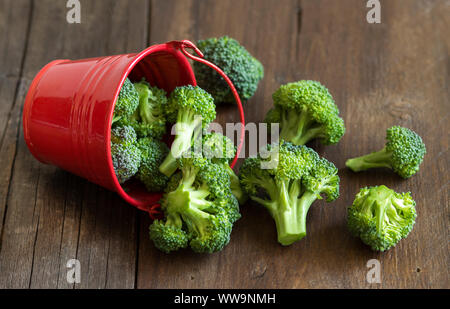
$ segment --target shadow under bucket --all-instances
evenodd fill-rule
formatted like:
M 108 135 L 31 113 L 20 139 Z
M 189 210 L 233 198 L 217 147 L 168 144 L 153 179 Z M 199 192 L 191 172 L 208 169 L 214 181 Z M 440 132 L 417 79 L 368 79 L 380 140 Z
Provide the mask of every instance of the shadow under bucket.
M 220 69 L 203 59 L 186 52 L 185 48 L 191 48 L 202 58 L 201 52 L 190 42 L 185 40 L 154 45 L 138 53 L 109 56 L 77 60 L 54 60 L 41 69 L 32 82 L 25 100 L 23 115 L 24 138 L 31 153 L 41 162 L 54 165 L 73 173 L 110 190 L 117 192 L 126 202 L 152 214 L 155 205 L 161 197 L 161 193 L 149 193 L 142 184 L 136 181 L 127 182 L 125 191 L 116 178 L 110 153 L 110 133 L 115 103 L 122 85 L 127 77 L 134 81 L 140 81 L 144 76 L 150 84 L 163 89 L 169 94 L 175 87 L 190 84 L 196 86 L 194 73 L 186 57 L 199 61 L 215 69 L 228 83 L 234 95 L 240 112 L 242 127 L 236 156 L 232 163 L 233 167 L 239 154 L 244 134 L 244 117 L 239 97 L 232 83 Z

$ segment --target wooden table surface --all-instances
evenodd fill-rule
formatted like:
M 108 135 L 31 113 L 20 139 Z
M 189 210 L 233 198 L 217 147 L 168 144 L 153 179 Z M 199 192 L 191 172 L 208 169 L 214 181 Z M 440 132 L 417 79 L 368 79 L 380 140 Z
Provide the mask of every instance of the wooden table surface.
M 449 138 L 450 4 L 449 0 L 381 1 L 381 24 L 368 24 L 366 1 L 356 0 L 131 0 L 81 0 L 81 24 L 67 24 L 66 1 L 0 0 L 0 288 L 449 288 L 449 256 L 448 237 L 449 209 L 448 142 Z M 331 90 L 345 120 L 347 132 L 338 145 L 325 147 L 315 142 L 309 145 L 340 167 L 341 195 L 335 203 L 315 202 L 309 213 L 306 238 L 290 247 L 282 247 L 277 243 L 274 223 L 267 212 L 252 202 L 242 206 L 243 218 L 236 223 L 230 244 L 221 252 L 210 255 L 199 255 L 187 250 L 167 255 L 156 250 L 148 237 L 149 216 L 123 202 L 116 194 L 52 166 L 41 164 L 30 155 L 23 138 L 21 115 L 24 99 L 31 81 L 40 68 L 53 59 L 64 58 L 75 59 L 139 51 L 150 45 L 177 39 L 195 40 L 226 34 L 237 39 L 265 66 L 265 76 L 256 94 L 245 106 L 247 122 L 260 122 L 272 103 L 271 94 L 281 84 L 302 79 L 319 80 Z M 384 253 L 372 252 L 357 239 L 350 236 L 346 228 L 346 210 L 361 186 L 382 184 L 399 191 L 411 191 L 417 203 L 418 218 L 412 233 L 394 249 Z M 380 148 L 384 143 L 385 128 L 400 124 L 416 131 L 424 138 L 428 152 L 418 174 L 406 181 L 383 169 L 354 175 L 345 168 L 345 159 Z M 67 283 L 67 261 L 75 258 L 81 262 L 81 284 Z M 369 259 L 379 259 L 381 267 L 381 283 L 369 284 L 366 280 Z M 236 122 L 238 114 L 233 106 L 219 108 L 219 123 Z

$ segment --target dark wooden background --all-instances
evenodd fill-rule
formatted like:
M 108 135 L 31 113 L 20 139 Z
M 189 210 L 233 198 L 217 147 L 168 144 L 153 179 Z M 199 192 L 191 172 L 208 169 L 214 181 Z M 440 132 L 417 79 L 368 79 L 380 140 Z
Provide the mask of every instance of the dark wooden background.
M 448 174 L 449 92 L 450 2 L 445 0 L 382 1 L 382 24 L 367 24 L 366 19 L 366 0 L 154 0 L 81 0 L 81 24 L 67 24 L 65 1 L 0 0 L 0 288 L 381 288 L 449 288 L 449 178 Z M 74 59 L 139 51 L 152 44 L 178 39 L 194 40 L 226 34 L 237 39 L 265 65 L 265 76 L 256 94 L 245 106 L 247 122 L 260 122 L 271 105 L 271 94 L 280 84 L 301 79 L 318 79 L 330 89 L 346 122 L 347 132 L 338 145 L 326 147 L 312 142 L 314 148 L 340 168 L 341 196 L 335 203 L 315 202 L 309 213 L 307 238 L 287 248 L 278 245 L 273 221 L 265 210 L 250 202 L 242 207 L 243 218 L 237 222 L 229 245 L 221 252 L 211 255 L 194 254 L 188 250 L 166 255 L 156 250 L 148 238 L 147 231 L 150 221 L 147 215 L 126 204 L 115 194 L 57 168 L 40 163 L 31 156 L 23 139 L 21 115 L 24 98 L 31 81 L 40 68 L 53 59 L 62 58 Z M 410 236 L 395 248 L 385 253 L 373 253 L 357 239 L 351 237 L 346 228 L 346 210 L 361 186 L 384 184 L 398 191 L 411 191 L 417 203 L 418 220 Z M 384 130 L 391 125 L 402 125 L 414 129 L 424 138 L 428 152 L 420 171 L 415 177 L 404 181 L 389 171 L 379 170 L 355 175 L 344 168 L 345 159 L 380 148 L 384 143 Z M 74 257 L 81 262 L 81 284 L 68 284 L 66 262 Z M 375 258 L 381 262 L 381 284 L 366 283 L 367 261 Z M 238 119 L 236 110 L 231 106 L 220 108 L 218 119 L 221 123 Z

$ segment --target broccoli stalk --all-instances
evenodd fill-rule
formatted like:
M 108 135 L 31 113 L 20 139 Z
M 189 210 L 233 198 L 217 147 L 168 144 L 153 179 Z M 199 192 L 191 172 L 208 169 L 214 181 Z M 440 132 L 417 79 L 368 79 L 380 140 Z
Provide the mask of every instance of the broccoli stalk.
M 170 176 L 176 171 L 177 167 L 176 159 L 182 156 L 186 151 L 190 150 L 192 144 L 198 137 L 201 131 L 202 118 L 196 114 L 194 110 L 188 109 L 179 112 L 177 117 L 177 121 L 175 127 L 176 136 L 171 146 L 171 149 L 167 156 L 163 162 L 160 167 L 160 171 L 166 175 Z
M 346 161 L 346 166 L 356 172 L 363 171 L 372 168 L 386 167 L 391 169 L 400 176 L 404 178 L 410 177 L 418 171 L 421 164 L 426 153 L 425 145 L 419 135 L 410 129 L 398 126 L 394 126 L 386 130 L 386 145 L 382 150 L 359 157 L 350 159 Z
M 189 151 L 195 140 L 197 140 L 199 134 L 210 122 L 214 120 L 216 115 L 214 102 L 212 97 L 205 91 L 199 87 L 188 85 L 189 86 L 177 87 L 170 95 L 167 109 L 168 121 L 175 123 L 176 135 L 171 147 L 171 150 L 163 162 L 160 166 L 160 171 L 164 174 L 169 177 L 175 172 L 177 168 L 176 159 L 180 157 L 187 151 Z
M 387 150 L 385 146 L 383 149 L 377 152 L 373 152 L 369 154 L 359 157 L 347 160 L 345 165 L 350 168 L 352 171 L 357 172 L 366 170 L 372 168 L 382 168 L 380 167 L 392 168 L 389 162 L 392 156 L 392 152 Z
M 270 196 L 270 201 L 255 196 L 251 196 L 251 199 L 263 205 L 269 212 L 274 220 L 276 225 L 278 242 L 285 246 L 289 245 L 301 239 L 306 236 L 306 217 L 310 206 L 317 198 L 315 194 L 311 192 L 306 192 L 301 196 L 301 180 L 288 181 L 287 180 L 270 182 L 269 186 L 275 186 L 269 189 L 266 184 L 265 189 L 269 192 L 275 193 L 278 196 Z
M 167 194 L 167 201 L 168 205 L 167 209 L 169 213 L 176 212 L 183 213 L 183 216 L 188 216 L 194 214 L 198 211 L 200 211 L 211 206 L 211 202 L 206 200 L 206 198 L 210 193 L 206 185 L 202 185 L 202 187 L 196 188 L 193 187 L 197 172 L 193 165 L 183 169 L 183 177 L 177 189 Z

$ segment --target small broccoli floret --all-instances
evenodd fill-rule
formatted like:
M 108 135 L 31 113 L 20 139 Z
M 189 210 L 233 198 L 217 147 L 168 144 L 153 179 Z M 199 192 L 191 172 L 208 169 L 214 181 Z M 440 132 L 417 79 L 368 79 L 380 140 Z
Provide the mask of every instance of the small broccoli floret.
M 208 126 L 210 122 L 214 120 L 216 116 L 215 107 L 212 96 L 198 86 L 187 85 L 187 86 L 177 87 L 170 95 L 167 107 L 167 111 L 168 122 L 175 123 L 176 135 L 171 147 L 171 150 L 160 167 L 160 171 L 164 174 L 169 177 L 175 172 L 177 168 L 176 159 L 182 156 L 186 151 L 190 151 L 191 147 L 204 128 Z
M 163 174 L 159 171 L 159 166 L 164 159 L 167 155 L 169 151 L 167 145 L 162 142 L 149 137 L 139 139 L 137 145 L 141 152 L 141 163 L 137 174 L 137 178 L 145 185 L 147 190 L 151 192 L 159 192 L 163 191 L 168 181 L 168 177 Z
M 157 248 L 162 251 L 168 253 L 187 247 L 189 241 L 189 237 L 186 232 L 182 228 L 182 221 L 179 215 L 174 214 L 167 218 L 166 223 L 160 220 L 156 220 L 150 225 L 149 232 L 150 238 L 154 243 Z
M 273 94 L 274 108 L 269 110 L 264 121 L 267 123 L 279 123 L 280 129 L 280 139 L 291 142 L 296 145 L 303 145 L 314 139 L 319 139 L 321 143 L 327 145 L 336 144 L 345 133 L 345 128 L 343 119 L 339 115 L 339 110 L 327 88 L 326 88 L 317 81 L 304 80 L 283 85 Z
M 404 178 L 408 178 L 415 174 L 418 171 L 421 164 L 426 153 L 426 148 L 420 136 L 410 129 L 398 126 L 393 126 L 387 130 L 385 147 L 381 150 L 377 152 L 373 152 L 367 155 L 347 160 L 345 165 L 355 172 L 363 171 L 372 168 L 385 167 L 391 169 L 400 176 Z
M 111 153 L 112 161 L 116 176 L 120 184 L 123 183 L 129 179 L 137 173 L 141 160 L 141 153 L 136 144 L 137 139 L 136 134 L 133 128 L 129 126 L 122 126 L 120 127 L 116 127 L 111 130 Z
M 139 95 L 134 86 L 128 78 L 126 78 L 124 83 L 119 93 L 118 98 L 116 102 L 114 110 L 113 123 L 117 121 L 122 118 L 130 117 L 137 109 L 139 104 Z
M 227 76 L 231 79 L 241 99 L 245 101 L 251 98 L 256 91 L 259 81 L 264 77 L 264 70 L 262 64 L 234 39 L 225 36 L 220 38 L 213 38 L 198 41 L 197 46 L 203 53 L 205 59 L 215 64 L 224 71 Z M 234 98 L 227 84 L 217 72 L 203 64 L 194 62 L 195 73 L 198 84 L 207 91 L 214 97 L 216 104 L 234 102 Z
M 151 87 L 144 79 L 141 82 L 133 84 L 139 94 L 140 102 L 137 110 L 138 116 L 138 121 L 135 122 L 135 129 L 139 137 L 153 137 L 159 139 L 162 137 L 165 132 L 166 127 L 165 126 L 166 123 L 165 110 L 167 103 L 167 99 L 165 91 L 156 87 Z
M 206 158 L 210 158 L 213 163 L 219 164 L 223 164 L 225 168 L 229 174 L 231 182 L 230 187 L 233 194 L 238 200 L 239 204 L 243 204 L 247 201 L 248 197 L 245 193 L 241 188 L 240 183 L 238 176 L 234 173 L 233 169 L 229 165 L 230 161 L 233 159 L 236 153 L 236 148 L 233 143 L 228 137 L 223 135 L 219 133 L 210 133 L 203 136 L 203 154 Z
M 381 186 L 362 188 L 356 196 L 352 206 L 348 208 L 348 227 L 352 234 L 360 238 L 366 244 L 376 251 L 384 251 L 396 245 L 401 239 L 406 238 L 414 226 L 416 217 L 415 202 L 409 193 L 397 193 L 383 185 Z
M 271 157 L 265 158 L 259 157 L 246 159 L 240 170 L 240 178 L 243 189 L 249 194 L 251 199 L 264 206 L 269 212 L 275 221 L 278 235 L 278 241 L 283 245 L 289 245 L 303 238 L 306 234 L 306 217 L 311 204 L 323 194 L 327 196 L 327 203 L 335 200 L 339 194 L 339 179 L 336 167 L 325 159 L 319 157 L 311 148 L 282 141 L 280 145 L 269 145 L 268 150 L 272 153 Z M 273 159 L 277 164 L 272 166 L 266 165 Z
M 182 171 L 173 175 L 171 179 L 161 202 L 161 206 L 166 218 L 164 225 L 173 225 L 167 223 L 170 218 L 180 218 L 176 226 L 176 235 L 185 235 L 192 250 L 203 253 L 210 253 L 222 250 L 229 241 L 233 223 L 239 213 L 235 206 L 237 202 L 229 189 L 230 181 L 228 174 L 222 165 L 212 163 L 209 159 L 193 156 L 189 158 L 181 158 L 176 161 Z M 153 232 L 152 239 L 160 242 L 157 247 L 167 251 L 183 247 L 173 240 L 172 231 L 169 238 L 161 234 L 159 226 L 149 229 Z M 185 244 L 184 238 L 182 244 Z

